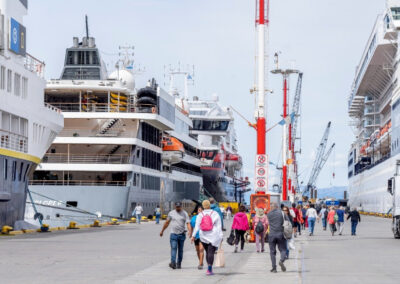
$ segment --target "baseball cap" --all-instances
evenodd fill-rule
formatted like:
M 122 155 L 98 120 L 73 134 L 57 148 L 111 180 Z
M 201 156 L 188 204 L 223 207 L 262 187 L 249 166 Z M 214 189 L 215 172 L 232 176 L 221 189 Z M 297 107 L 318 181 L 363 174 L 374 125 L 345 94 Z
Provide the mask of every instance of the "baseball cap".
M 175 206 L 178 207 L 182 207 L 182 203 L 180 202 L 175 202 Z

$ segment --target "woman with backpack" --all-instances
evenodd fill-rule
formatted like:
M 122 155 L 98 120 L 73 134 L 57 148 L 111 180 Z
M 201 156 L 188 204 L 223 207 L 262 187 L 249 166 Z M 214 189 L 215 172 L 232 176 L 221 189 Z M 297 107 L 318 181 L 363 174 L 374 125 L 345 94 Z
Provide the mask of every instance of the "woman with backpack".
M 265 235 L 268 229 L 268 220 L 267 216 L 266 216 L 263 208 L 255 208 L 256 214 L 253 220 L 255 234 L 256 236 L 256 244 L 257 252 L 264 252 Z M 260 241 L 261 243 L 261 251 L 260 248 Z
M 199 232 L 200 240 L 203 246 L 206 253 L 206 258 L 208 266 L 207 270 L 206 275 L 213 275 L 212 266 L 213 266 L 215 253 L 222 241 L 223 235 L 221 221 L 221 219 L 218 213 L 211 209 L 210 210 L 211 205 L 208 200 L 203 200 L 202 205 L 205 210 L 197 215 L 196 222 L 194 231 L 192 234 L 192 244 L 195 240 L 195 237 L 198 231 Z
M 239 213 L 235 214 L 232 225 L 232 230 L 236 231 L 235 232 L 235 251 L 233 252 L 237 253 L 238 252 L 238 248 L 239 240 L 241 243 L 241 250 L 242 252 L 244 248 L 245 238 L 244 236 L 247 230 L 249 230 L 249 225 L 248 218 L 246 214 L 246 209 L 244 205 L 239 206 Z

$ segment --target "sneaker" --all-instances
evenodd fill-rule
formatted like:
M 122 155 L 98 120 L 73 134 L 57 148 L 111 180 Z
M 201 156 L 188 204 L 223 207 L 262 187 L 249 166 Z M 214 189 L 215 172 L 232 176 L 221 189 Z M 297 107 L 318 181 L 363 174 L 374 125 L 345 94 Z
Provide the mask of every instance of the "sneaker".
M 273 268 L 269 271 L 272 273 L 277 273 L 277 272 L 276 268 Z
M 198 270 L 202 270 L 203 269 L 203 265 L 198 265 Z
M 235 253 L 239 252 L 238 251 L 238 248 L 236 246 L 234 252 Z
M 263 249 L 260 251 L 263 253 L 266 251 Z
M 177 263 L 176 267 L 177 269 L 181 269 L 181 263 Z
M 206 274 L 207 276 L 211 276 L 215 274 L 211 271 L 209 270 L 207 270 Z
M 174 263 L 170 263 L 169 266 L 170 268 L 175 269 L 176 269 L 176 264 Z
M 313 235 L 311 234 L 313 233 L 309 233 L 309 236 Z
M 286 268 L 283 262 L 281 261 L 280 260 L 279 264 L 281 268 L 281 269 L 284 273 L 286 270 Z

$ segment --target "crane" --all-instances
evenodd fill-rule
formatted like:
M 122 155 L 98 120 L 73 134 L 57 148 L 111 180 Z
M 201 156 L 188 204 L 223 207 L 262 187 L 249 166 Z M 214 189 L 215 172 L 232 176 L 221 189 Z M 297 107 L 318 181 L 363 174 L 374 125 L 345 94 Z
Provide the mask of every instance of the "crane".
M 302 83 L 303 73 L 299 73 L 298 78 L 295 95 L 294 98 L 293 102 L 292 111 L 295 115 L 293 120 L 292 123 L 292 134 L 291 132 L 292 137 L 291 141 L 292 145 L 291 145 L 294 168 L 294 181 L 293 183 L 295 191 L 298 191 L 299 184 L 298 183 L 298 166 L 295 148 L 295 145 L 297 137 L 297 131 L 300 114 L 300 107 L 301 95 Z
M 317 153 L 311 173 L 310 178 L 307 184 L 307 186 L 304 192 L 303 191 L 303 196 L 309 192 L 310 190 L 310 197 L 313 198 L 314 196 L 315 183 L 321 171 L 329 157 L 332 151 L 335 146 L 334 142 L 329 149 L 325 152 L 327 145 L 329 135 L 331 126 L 331 122 L 329 122 L 325 130 L 324 134 L 318 147 Z

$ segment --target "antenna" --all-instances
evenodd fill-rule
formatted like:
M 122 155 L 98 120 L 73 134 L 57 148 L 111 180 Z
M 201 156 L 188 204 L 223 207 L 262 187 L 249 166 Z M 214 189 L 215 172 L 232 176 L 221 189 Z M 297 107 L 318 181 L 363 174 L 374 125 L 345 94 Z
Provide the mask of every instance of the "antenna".
M 89 16 L 85 15 L 86 30 L 86 37 L 89 38 L 89 32 L 88 21 L 88 17 Z
M 178 66 L 174 68 L 170 64 L 168 67 L 164 65 L 164 73 L 168 73 L 167 74 L 169 78 L 169 93 L 172 95 L 178 95 L 178 90 L 175 86 L 175 77 L 181 75 L 179 76 L 183 76 L 184 80 L 184 99 L 188 101 L 188 85 L 194 85 L 194 65 L 190 66 L 190 65 L 183 67 L 180 62 L 178 62 Z M 164 74 L 164 77 L 166 77 L 166 74 Z

